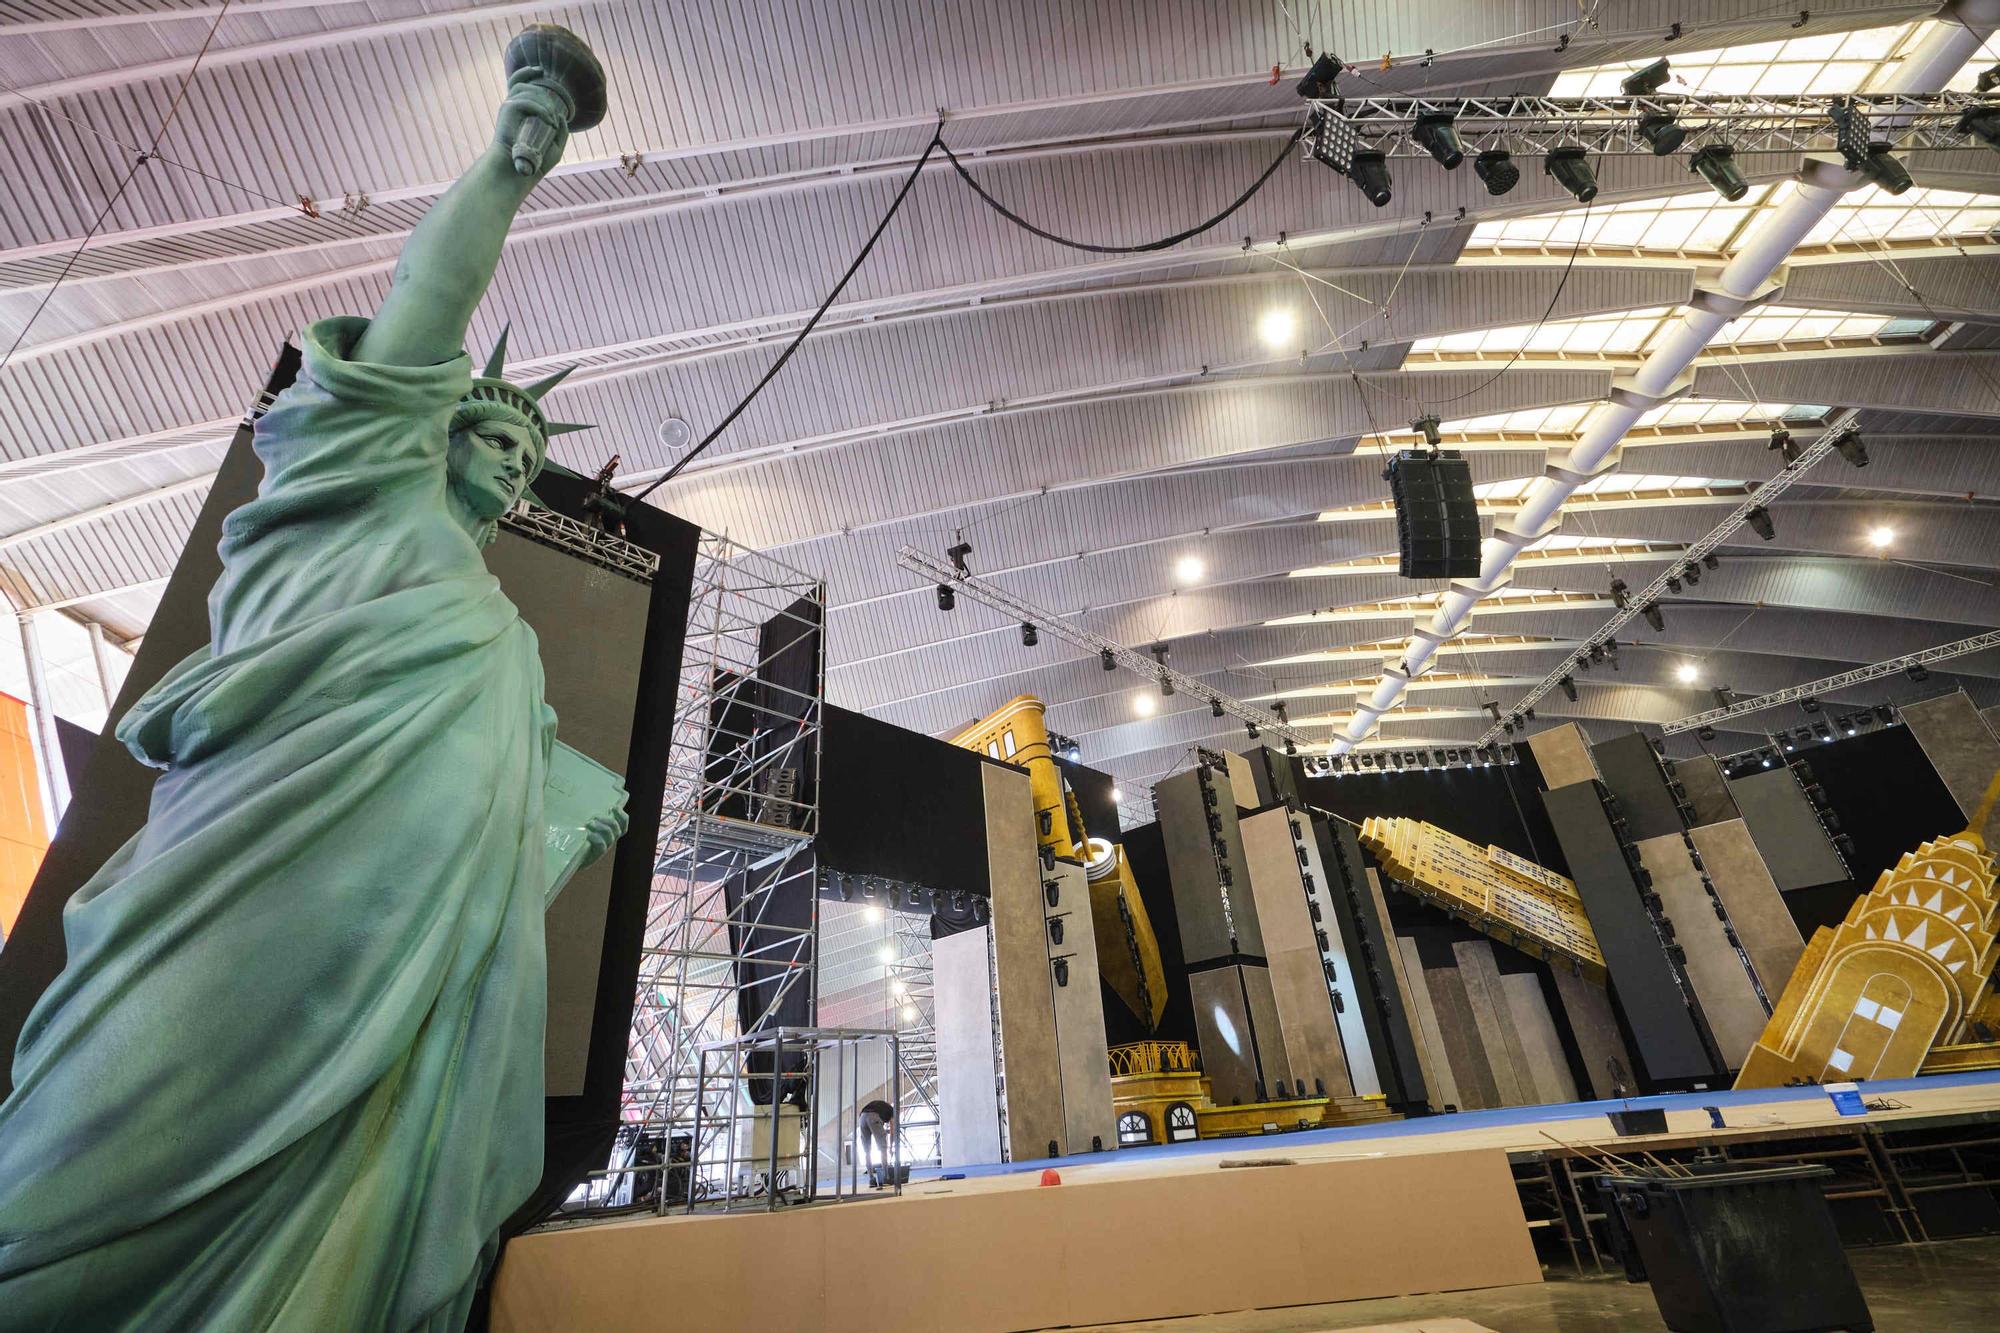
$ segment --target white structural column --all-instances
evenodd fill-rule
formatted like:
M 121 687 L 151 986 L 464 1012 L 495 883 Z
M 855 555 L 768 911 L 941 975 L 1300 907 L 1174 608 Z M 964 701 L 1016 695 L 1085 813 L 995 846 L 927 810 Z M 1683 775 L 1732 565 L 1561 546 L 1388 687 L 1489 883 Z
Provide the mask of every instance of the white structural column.
M 1650 408 L 1685 394 L 1693 381 L 1687 369 L 1726 323 L 1777 294 L 1771 279 L 1795 247 L 1861 177 L 1836 160 L 1813 158 L 1806 161 L 1788 194 L 1750 229 L 1738 254 L 1711 284 L 1700 285 L 1679 319 L 1633 375 L 1621 378 L 1561 463 L 1550 463 L 1524 496 L 1518 509 L 1483 542 L 1480 575 L 1475 581 L 1454 581 L 1429 623 L 1417 627 L 1399 662 L 1388 666 L 1373 692 L 1358 704 L 1344 735 L 1333 738 L 1332 751 L 1341 754 L 1367 738 L 1443 645 L 1465 629 L 1479 600 L 1506 584 L 1519 551 L 1557 529 L 1563 505 L 1579 485 L 1617 466 L 1619 445 L 1633 424 Z M 1915 93 L 1940 91 L 2000 23 L 2000 0 L 1956 0 L 1939 14 L 1940 22 L 1881 91 Z
M 29 689 L 29 707 L 36 752 L 39 763 L 44 811 L 50 838 L 54 837 L 70 795 L 36 622 L 37 611 L 23 611 L 17 616 Z
M 107 721 L 115 703 L 117 686 L 111 678 L 109 654 L 111 650 L 102 623 L 92 620 L 87 626 L 92 648 L 94 664 L 107 714 Z

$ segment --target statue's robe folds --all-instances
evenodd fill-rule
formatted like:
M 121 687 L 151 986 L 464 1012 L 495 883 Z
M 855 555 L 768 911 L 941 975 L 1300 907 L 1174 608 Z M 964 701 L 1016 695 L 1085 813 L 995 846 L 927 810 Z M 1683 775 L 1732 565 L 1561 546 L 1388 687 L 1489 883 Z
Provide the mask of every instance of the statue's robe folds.
M 0 1110 L 0 1329 L 446 1329 L 459 1325 L 503 1218 L 528 1196 L 541 1171 L 544 986 L 542 789 L 553 729 L 535 639 L 446 508 L 447 421 L 470 382 L 466 359 L 427 369 L 369 365 L 349 359 L 366 321 L 338 318 L 307 331 L 303 377 L 260 422 L 255 443 L 267 473 L 258 497 L 229 516 L 221 546 L 226 571 L 210 596 L 212 647 L 180 664 L 121 719 L 117 734 L 142 761 L 161 767 L 147 823 L 67 905 L 68 965 L 31 1014 L 14 1059 L 15 1092 Z

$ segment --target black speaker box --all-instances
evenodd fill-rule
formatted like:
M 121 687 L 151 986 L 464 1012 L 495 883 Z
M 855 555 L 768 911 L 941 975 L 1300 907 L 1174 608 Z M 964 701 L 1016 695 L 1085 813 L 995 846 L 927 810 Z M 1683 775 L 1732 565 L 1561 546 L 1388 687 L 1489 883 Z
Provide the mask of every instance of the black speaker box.
M 1480 572 L 1480 530 L 1469 465 L 1458 451 L 1404 450 L 1391 459 L 1387 474 L 1396 510 L 1401 575 L 1412 578 L 1475 578 Z

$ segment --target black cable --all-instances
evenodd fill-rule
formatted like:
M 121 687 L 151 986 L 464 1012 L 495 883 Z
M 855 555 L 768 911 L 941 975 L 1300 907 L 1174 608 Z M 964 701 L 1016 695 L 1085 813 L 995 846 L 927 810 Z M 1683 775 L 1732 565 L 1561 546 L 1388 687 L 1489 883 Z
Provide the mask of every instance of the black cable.
M 1494 383 L 1511 369 L 1522 357 L 1535 334 L 1539 332 L 1555 309 L 1573 268 L 1588 228 L 1591 206 L 1584 204 L 1584 221 L 1549 303 L 1508 362 L 1486 380 L 1461 394 L 1430 400 L 1418 399 L 1419 405 L 1427 408 L 1435 404 L 1456 402 L 1480 392 Z
M 1038 237 L 1069 248 L 1095 253 L 1116 254 L 1143 253 L 1164 250 L 1213 228 L 1232 216 L 1264 186 L 1303 137 L 1307 126 L 1302 124 L 1287 140 L 1284 146 L 1269 165 L 1248 188 L 1223 210 L 1206 220 L 1172 235 L 1142 244 L 1116 245 L 1081 241 L 1059 235 L 1029 221 L 1003 204 L 984 188 L 940 139 L 939 146 L 963 181 L 987 204 L 1010 222 Z
M 921 157 L 911 170 L 891 204 L 862 248 L 818 308 L 759 380 L 728 414 L 701 440 L 656 480 L 632 497 L 634 501 L 641 500 L 672 479 L 721 435 L 761 392 L 783 367 L 837 299 L 869 255 L 902 205 L 935 151 L 943 147 L 941 120 Z

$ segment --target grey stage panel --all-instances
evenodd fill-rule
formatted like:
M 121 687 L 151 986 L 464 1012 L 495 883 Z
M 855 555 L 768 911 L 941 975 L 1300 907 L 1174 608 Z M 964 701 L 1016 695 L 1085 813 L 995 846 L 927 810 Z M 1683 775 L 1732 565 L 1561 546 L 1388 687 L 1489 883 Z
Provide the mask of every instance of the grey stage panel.
M 1974 814 L 2000 766 L 2000 745 L 1969 697 L 1961 691 L 1900 707 L 1901 716 L 1964 815 Z M 1996 808 L 1981 831 L 1989 847 L 2000 846 L 2000 805 Z
M 1298 813 L 1287 814 L 1297 849 L 1306 857 L 1304 873 L 1309 884 L 1308 909 L 1319 908 L 1316 942 L 1319 947 L 1324 985 L 1330 985 L 1338 1045 L 1346 1078 L 1353 1093 L 1364 1095 L 1382 1094 L 1383 1086 L 1376 1064 L 1365 1011 L 1374 1005 L 1373 991 L 1360 985 L 1355 966 L 1361 952 L 1358 941 L 1350 941 L 1349 935 L 1359 934 L 1343 918 L 1342 908 L 1352 905 L 1336 902 L 1335 895 L 1345 895 L 1345 888 L 1326 866 L 1317 828 L 1310 816 Z
M 1605 959 L 1616 997 L 1648 1073 L 1656 1081 L 1707 1080 L 1718 1076 L 1679 980 L 1640 897 L 1640 891 L 1603 806 L 1596 784 L 1586 782 L 1546 792 L 1543 801 Z
M 1994 705 L 1980 710 L 1980 716 L 1996 739 L 2000 739 L 2000 705 Z
M 487 564 L 539 640 L 547 701 L 557 714 L 559 739 L 615 772 L 624 772 L 628 760 L 650 596 L 650 586 L 600 569 L 579 579 L 577 558 L 504 529 L 487 553 Z M 548 1097 L 581 1095 L 594 1015 L 614 857 L 606 856 L 579 870 L 550 907 L 545 918 L 548 958 L 548 1009 L 545 1028 L 545 1082 Z
M 1535 1102 L 1545 1104 L 1577 1100 L 1576 1087 L 1538 975 L 1531 972 L 1502 972 L 1498 979 L 1520 1048 Z
M 1096 941 L 1092 920 L 1087 879 L 1082 865 L 1060 860 L 1043 881 L 1058 884 L 1057 905 L 1045 908 L 1049 921 L 1062 923 L 1062 941 L 1055 943 L 1052 931 L 1049 947 L 1052 992 L 1061 1078 L 1066 1152 L 1075 1153 L 1116 1145 L 1116 1135 Z M 1067 967 L 1060 977 L 1054 967 L 1059 959 Z
M 1700 755 L 1675 762 L 1673 775 L 1683 786 L 1691 811 L 1690 824 L 1698 827 L 1738 818 L 1738 812 L 1730 795 L 1719 765 L 1712 756 Z
M 935 940 L 932 949 L 932 977 L 939 1105 L 940 1160 L 948 1166 L 996 1163 L 1002 1160 L 996 1060 L 991 1009 L 991 981 L 988 956 L 991 928 L 984 925 Z
M 1636 841 L 1679 832 L 1684 826 L 1659 759 L 1648 740 L 1635 731 L 1592 746 L 1592 755 L 1605 785 L 1618 802 L 1629 829 L 1628 837 Z
M 1783 766 L 1728 781 L 1727 785 L 1758 850 L 1779 890 L 1790 891 L 1848 880 L 1849 870 L 1833 848 L 1817 816 L 1789 769 Z
M 1242 819 L 1240 826 L 1251 891 L 1256 898 L 1276 1010 L 1291 1077 L 1309 1087 L 1317 1079 L 1336 1095 L 1350 1095 L 1353 1090 L 1335 1021 L 1327 979 L 1308 909 L 1291 812 L 1281 806 Z
M 1499 1106 L 1526 1105 L 1536 1100 L 1533 1082 L 1511 1020 L 1492 948 L 1484 939 L 1454 939 L 1452 949 L 1494 1081 Z
M 1441 1112 L 1448 1107 L 1467 1109 L 1451 1070 L 1436 1012 L 1431 1000 L 1415 939 L 1407 936 L 1395 936 L 1391 945 L 1397 957 L 1397 983 L 1402 990 L 1410 1022 L 1415 1052 L 1420 1062 L 1430 1105 Z
M 1202 767 L 1167 778 L 1155 786 L 1156 815 L 1161 829 L 1184 959 L 1190 965 L 1230 956 L 1232 952 L 1261 957 L 1264 949 L 1243 857 L 1233 788 L 1226 776 Z M 1212 837 L 1221 840 L 1223 864 L 1232 881 L 1226 888 L 1219 881 Z M 1215 807 L 1211 812 L 1203 802 L 1204 786 L 1215 793 Z M 1207 818 L 1213 813 L 1219 830 L 1211 836 Z M 1231 922 L 1235 933 L 1232 950 Z
M 1220 1106 L 1259 1100 L 1259 1051 L 1268 1039 L 1259 1031 L 1253 1046 L 1253 1018 L 1245 1003 L 1249 987 L 1243 966 L 1226 964 L 1191 973 L 1188 978 L 1203 1072 L 1210 1082 L 1213 1098 Z M 1271 1080 L 1290 1076 L 1280 1050 L 1266 1064 Z M 1268 984 L 1263 988 L 1268 1001 Z
M 1578 1094 L 1604 1100 L 1633 1090 L 1636 1066 L 1619 1029 L 1607 990 L 1561 967 L 1552 971 L 1563 1010 L 1583 1064 L 1587 1085 Z
M 1685 969 L 1714 1039 L 1730 1069 L 1738 1069 L 1763 1030 L 1768 1016 L 1743 960 L 1730 940 L 1679 833 L 1641 841 L 1638 845 L 1645 866 L 1652 874 L 1654 891 L 1661 896 L 1666 916 L 1674 923 L 1676 942 L 1686 951 Z
M 1490 1109 L 1499 1105 L 1498 1085 L 1486 1053 L 1476 1017 L 1446 931 L 1424 927 L 1414 933 L 1423 967 L 1422 979 L 1429 992 L 1443 1044 L 1464 1109 Z
M 1009 1154 L 1013 1160 L 1033 1160 L 1048 1155 L 1051 1141 L 1059 1154 L 1064 1136 L 1062 1093 L 1038 849 L 1029 780 L 1025 771 L 982 764 L 995 968 L 998 992 Z
M 1768 999 L 1777 1002 L 1802 955 L 1804 943 L 1797 925 L 1741 818 L 1696 827 L 1690 835 Z

